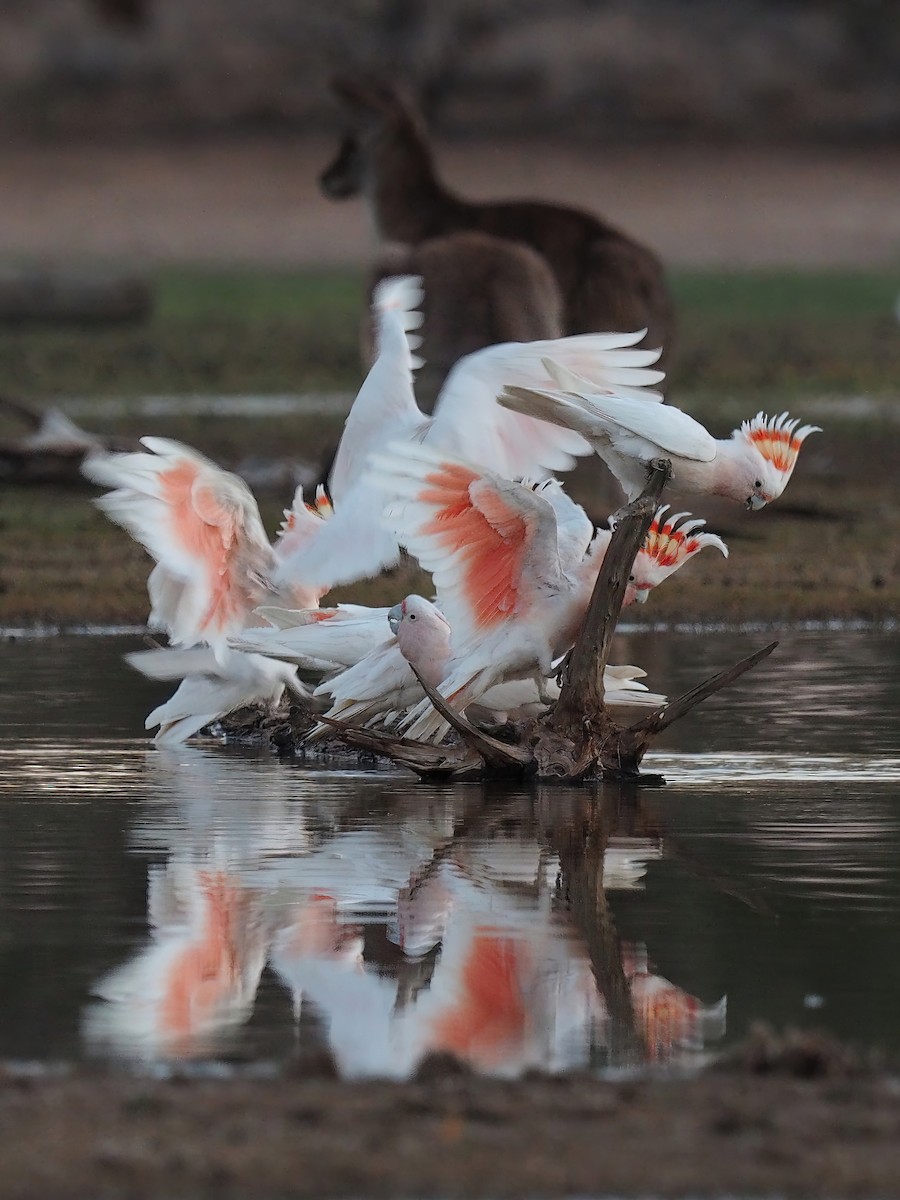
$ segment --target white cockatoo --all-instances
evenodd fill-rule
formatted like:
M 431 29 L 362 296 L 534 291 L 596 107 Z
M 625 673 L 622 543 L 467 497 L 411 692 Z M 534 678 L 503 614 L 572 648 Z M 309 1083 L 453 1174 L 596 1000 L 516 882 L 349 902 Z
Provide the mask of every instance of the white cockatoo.
M 670 459 L 673 470 L 673 487 L 680 492 L 718 495 L 741 502 L 755 510 L 780 497 L 789 479 L 805 438 L 820 427 L 802 424 L 785 413 L 769 418 L 761 412 L 734 431 L 729 439 L 716 439 L 700 423 L 682 411 L 668 404 L 648 404 L 645 398 L 596 388 L 562 364 L 547 361 L 545 365 L 557 382 L 556 389 L 510 383 L 498 398 L 501 406 L 583 434 L 622 485 L 628 500 L 636 499 L 645 485 L 648 465 L 655 459 Z
M 228 641 L 233 649 L 260 654 L 295 664 L 305 671 L 321 677 L 352 667 L 387 639 L 389 609 L 385 607 L 370 607 L 353 604 L 339 604 L 332 607 L 292 610 L 263 606 L 255 611 L 270 623 L 267 627 L 248 628 Z
M 383 490 L 386 521 L 421 564 L 433 574 L 439 606 L 452 628 L 451 652 L 439 691 L 461 711 L 496 684 L 509 679 L 532 677 L 542 701 L 550 698 L 546 685 L 555 661 L 571 647 L 579 630 L 611 533 L 594 527 L 582 509 L 552 480 L 533 485 L 513 482 L 468 463 L 420 447 L 401 444 L 369 461 L 372 481 Z M 448 727 L 427 700 L 411 711 L 407 735 L 424 740 L 441 739 Z
M 185 740 L 206 726 L 240 708 L 261 705 L 271 709 L 279 703 L 286 689 L 308 705 L 312 694 L 297 678 L 297 666 L 254 653 L 228 652 L 223 662 L 208 645 L 188 648 L 163 647 L 129 653 L 124 656 L 129 665 L 149 679 L 181 682 L 171 697 L 146 717 L 145 728 L 159 727 L 154 740 L 161 744 L 176 744 Z
M 503 477 L 538 476 L 573 467 L 575 456 L 590 454 L 590 445 L 572 430 L 548 430 L 546 424 L 500 408 L 495 399 L 507 382 L 552 387 L 554 382 L 543 361 L 548 355 L 601 389 L 614 388 L 618 394 L 661 401 L 660 395 L 649 390 L 665 373 L 651 368 L 660 351 L 634 348 L 646 332 L 585 334 L 552 340 L 494 345 L 468 355 L 455 364 L 443 385 L 432 416 L 425 415 L 416 403 L 412 373 L 416 362 L 410 343 L 410 330 L 422 319 L 414 310 L 421 299 L 420 281 L 412 276 L 383 279 L 374 293 L 377 356 L 349 413 L 328 481 L 335 517 L 316 536 L 283 562 L 278 578 L 329 587 L 371 576 L 399 561 L 397 536 L 379 524 L 380 500 L 364 470 L 368 456 L 394 442 L 422 443 L 446 453 L 482 464 Z

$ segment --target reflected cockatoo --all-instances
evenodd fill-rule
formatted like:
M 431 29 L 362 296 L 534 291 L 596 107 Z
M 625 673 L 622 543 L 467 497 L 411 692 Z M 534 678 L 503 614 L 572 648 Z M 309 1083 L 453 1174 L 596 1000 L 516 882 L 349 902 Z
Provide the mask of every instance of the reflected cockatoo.
M 673 470 L 673 486 L 680 492 L 718 495 L 744 503 L 755 510 L 780 497 L 790 477 L 805 438 L 820 427 L 801 424 L 784 413 L 770 418 L 760 412 L 751 420 L 744 421 L 729 439 L 715 439 L 698 421 L 669 404 L 648 404 L 644 398 L 598 390 L 563 364 L 547 361 L 546 366 L 557 382 L 557 389 L 509 384 L 498 398 L 502 407 L 578 432 L 588 440 L 621 484 L 629 501 L 637 498 L 646 483 L 648 465 L 655 459 L 670 459 Z
M 506 478 L 571 469 L 575 457 L 592 452 L 586 440 L 570 430 L 547 430 L 546 424 L 498 407 L 495 399 L 507 382 L 550 387 L 555 382 L 542 361 L 547 355 L 590 380 L 598 390 L 614 389 L 616 394 L 661 401 L 659 394 L 648 390 L 665 375 L 651 367 L 660 351 L 633 348 L 645 333 L 598 333 L 527 343 L 508 343 L 484 348 L 459 360 L 446 379 L 430 418 L 417 407 L 413 382 L 414 359 L 408 333 L 421 319 L 413 310 L 422 297 L 417 277 L 396 277 L 381 281 L 374 293 L 377 357 L 349 413 L 328 481 L 335 515 L 316 536 L 283 562 L 277 578 L 330 587 L 376 574 L 399 560 L 397 536 L 381 525 L 379 497 L 364 469 L 368 456 L 394 442 L 422 443 L 446 453 L 475 461 Z
M 208 1053 L 215 1037 L 244 1023 L 250 1015 L 268 951 L 268 935 L 258 897 L 229 872 L 209 862 L 173 858 L 162 867 L 152 868 L 148 891 L 153 940 L 130 961 L 112 972 L 93 988 L 102 1001 L 87 1012 L 85 1033 L 90 1043 L 111 1045 L 124 1054 L 150 1058 Z

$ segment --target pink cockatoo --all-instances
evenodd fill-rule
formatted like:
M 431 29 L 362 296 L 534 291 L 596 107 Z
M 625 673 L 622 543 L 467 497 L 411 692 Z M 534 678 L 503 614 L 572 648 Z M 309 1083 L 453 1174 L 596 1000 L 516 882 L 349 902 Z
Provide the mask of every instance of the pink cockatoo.
M 665 375 L 652 367 L 660 351 L 633 348 L 645 333 L 597 333 L 529 343 L 508 343 L 484 348 L 459 360 L 446 379 L 430 418 L 416 404 L 413 377 L 414 360 L 409 331 L 420 318 L 412 311 L 422 297 L 416 277 L 399 277 L 381 281 L 374 295 L 377 357 L 349 413 L 328 482 L 336 513 L 315 538 L 284 562 L 278 578 L 331 587 L 376 574 L 399 560 L 397 537 L 379 524 L 380 500 L 364 470 L 368 456 L 395 441 L 422 443 L 446 453 L 478 462 L 506 478 L 571 469 L 576 456 L 590 454 L 590 446 L 580 435 L 559 428 L 548 432 L 546 424 L 499 408 L 495 399 L 506 382 L 552 387 L 554 381 L 542 360 L 548 355 L 591 381 L 596 388 L 614 388 L 618 394 L 661 400 L 650 388 Z
M 501 406 L 577 432 L 587 439 L 621 484 L 629 502 L 638 496 L 646 483 L 648 465 L 655 459 L 670 459 L 673 470 L 673 486 L 680 492 L 718 495 L 744 503 L 755 510 L 780 497 L 792 473 L 802 444 L 810 433 L 820 431 L 819 427 L 801 424 L 786 413 L 770 418 L 760 412 L 752 420 L 744 421 L 729 439 L 715 439 L 698 421 L 669 404 L 648 404 L 645 399 L 597 389 L 562 364 L 548 362 L 544 364 L 557 381 L 557 389 L 510 384 L 498 398 Z
M 698 532 L 705 523 L 702 519 L 688 519 L 692 514 L 685 512 L 668 515 L 669 505 L 663 505 L 657 511 L 635 559 L 629 579 L 626 603 L 632 598 L 639 603 L 645 603 L 651 590 L 657 586 L 707 546 L 718 549 L 726 559 L 729 553 L 727 546 L 719 536 L 708 532 Z
M 424 699 L 424 693 L 410 663 L 433 688 L 442 681 L 450 658 L 452 632 L 448 622 L 435 605 L 420 596 L 410 596 L 389 611 L 389 624 L 394 634 L 356 664 L 316 688 L 315 697 L 331 696 L 332 704 L 326 715 L 350 725 L 395 724 L 410 706 Z M 481 722 L 500 723 L 538 714 L 546 708 L 546 698 L 555 699 L 560 691 L 554 680 L 545 680 L 540 690 L 531 676 L 502 682 L 489 688 L 469 711 L 470 718 Z M 629 666 L 608 666 L 604 678 L 607 704 L 612 708 L 657 707 L 667 702 L 665 696 L 651 692 L 637 680 L 646 674 L 640 668 Z M 327 736 L 332 730 L 323 723 L 310 736 Z
M 452 629 L 452 650 L 439 691 L 461 711 L 496 684 L 510 678 L 533 677 L 541 700 L 549 699 L 546 682 L 555 661 L 570 648 L 580 627 L 611 533 L 595 530 L 583 510 L 567 497 L 556 480 L 530 485 L 510 481 L 462 461 L 436 454 L 424 447 L 394 445 L 390 455 L 372 457 L 371 475 L 385 496 L 385 519 L 412 553 L 433 574 L 439 604 Z M 448 727 L 427 700 L 411 711 L 407 732 L 411 737 L 440 740 Z
M 114 489 L 95 502 L 113 520 L 123 526 L 158 561 L 147 580 L 151 603 L 149 627 L 167 632 L 172 646 L 126 656 L 127 661 L 148 678 L 183 681 L 171 698 L 148 715 L 146 727 L 160 726 L 156 740 L 179 743 L 212 721 L 248 703 L 277 704 L 286 687 L 308 702 L 310 694 L 297 679 L 297 667 L 229 647 L 227 638 L 258 619 L 253 610 L 265 599 L 309 607 L 318 603 L 320 592 L 286 584 L 278 591 L 272 581 L 279 560 L 311 536 L 328 514 L 328 503 L 321 494 L 315 506 L 305 504 L 299 487 L 273 545 L 266 537 L 252 493 L 243 481 L 190 448 L 166 439 L 144 438 L 148 453 L 104 454 L 87 458 L 83 470 L 92 481 Z
M 411 660 L 429 684 L 436 688 L 443 678 L 450 652 L 451 628 L 446 618 L 436 606 L 421 596 L 411 595 L 388 611 L 382 642 L 348 669 L 316 687 L 314 695 L 318 697 L 331 696 L 331 706 L 325 715 L 349 724 L 390 723 L 423 698 L 423 689 L 409 665 Z M 328 735 L 332 730 L 324 724 L 313 731 L 314 736 Z
M 166 631 L 173 645 L 210 644 L 218 654 L 227 654 L 227 638 L 254 621 L 253 610 L 265 600 L 305 608 L 317 606 L 321 591 L 287 583 L 277 588 L 272 581 L 281 560 L 314 534 L 328 510 L 322 497 L 315 507 L 304 504 L 300 487 L 273 546 L 265 533 L 254 497 L 244 481 L 187 446 L 167 439 L 148 437 L 141 439 L 148 452 L 91 455 L 83 465 L 84 474 L 95 483 L 114 489 L 96 500 L 97 506 L 132 535 L 157 561 L 148 581 L 151 603 L 150 628 Z

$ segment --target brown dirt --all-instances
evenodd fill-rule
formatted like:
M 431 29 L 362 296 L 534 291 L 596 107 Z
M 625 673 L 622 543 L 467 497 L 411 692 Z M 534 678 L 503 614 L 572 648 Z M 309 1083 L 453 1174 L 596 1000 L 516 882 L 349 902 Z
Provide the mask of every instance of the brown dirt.
M 897 260 L 900 249 L 900 148 L 680 146 L 600 147 L 508 142 L 438 144 L 438 159 L 447 183 L 473 198 L 531 195 L 587 207 L 621 224 L 656 248 L 671 265 L 849 265 L 882 267 Z M 316 177 L 334 152 L 334 142 L 279 138 L 104 146 L 87 143 L 6 146 L 0 162 L 0 193 L 3 197 L 0 256 L 125 259 L 150 262 L 195 261 L 296 265 L 357 263 L 371 255 L 374 242 L 359 202 L 332 203 L 318 193 Z
M 380 1081 L 339 1084 L 316 1062 L 274 1079 L 133 1079 L 83 1069 L 69 1076 L 45 1081 L 0 1074 L 0 1199 L 68 1197 L 265 1196 L 463 1196 L 682 1195 L 893 1196 L 900 1194 L 900 1092 L 891 1078 L 856 1066 L 848 1054 L 806 1035 L 778 1044 L 765 1034 L 738 1061 L 691 1079 L 648 1078 L 612 1083 L 589 1077 L 536 1077 L 520 1082 L 479 1079 L 448 1063 L 426 1063 L 415 1081 L 401 1084 Z

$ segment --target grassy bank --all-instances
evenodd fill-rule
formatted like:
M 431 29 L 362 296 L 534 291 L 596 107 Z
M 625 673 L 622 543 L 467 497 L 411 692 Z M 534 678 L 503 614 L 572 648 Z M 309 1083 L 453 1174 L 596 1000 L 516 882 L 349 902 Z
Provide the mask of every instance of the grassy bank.
M 900 332 L 892 312 L 899 279 L 887 273 L 694 273 L 675 276 L 681 335 L 673 373 L 673 398 L 721 435 L 759 407 L 815 418 L 821 397 L 870 396 L 881 402 L 880 414 L 861 421 L 823 415 L 824 434 L 810 438 L 784 500 L 759 515 L 712 503 L 697 506 L 733 548 L 729 563 L 708 551 L 641 609 L 641 620 L 790 620 L 829 616 L 879 618 L 900 613 L 900 503 L 895 482 L 900 464 L 892 402 L 900 402 Z M 1 387 L 39 402 L 66 397 L 355 390 L 361 380 L 357 333 L 363 291 L 361 277 L 350 273 L 314 274 L 180 270 L 160 274 L 156 315 L 143 326 L 86 330 L 0 330 Z M 139 622 L 146 616 L 145 555 L 91 507 L 88 488 L 75 485 L 6 487 L 0 497 L 0 624 L 94 621 Z M 324 462 L 341 426 L 341 416 L 308 418 L 137 417 L 126 408 L 120 414 L 82 422 L 98 430 L 135 436 L 147 432 L 182 438 L 231 467 L 253 456 Z M 619 503 L 598 464 L 580 467 L 570 486 L 597 520 Z M 417 583 L 410 575 L 350 590 L 361 600 L 401 593 Z M 272 529 L 288 495 L 262 495 L 263 518 Z

